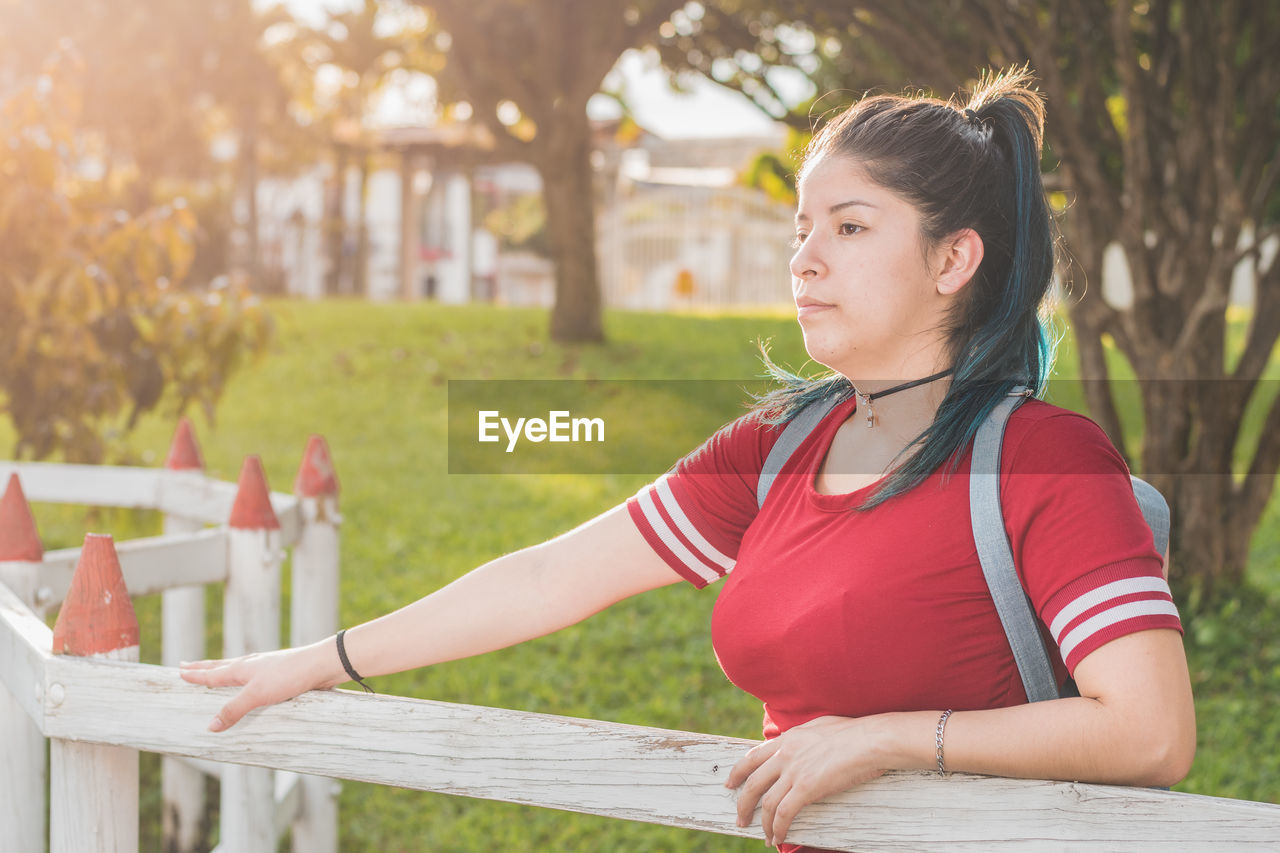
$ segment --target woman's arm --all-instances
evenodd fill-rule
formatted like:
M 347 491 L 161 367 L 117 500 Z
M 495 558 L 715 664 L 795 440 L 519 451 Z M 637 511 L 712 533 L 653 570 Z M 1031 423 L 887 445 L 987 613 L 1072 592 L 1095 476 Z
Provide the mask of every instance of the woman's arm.
M 946 723 L 944 745 L 946 770 L 1002 776 L 1164 787 L 1183 779 L 1190 767 L 1196 744 L 1195 719 L 1189 677 L 1180 635 L 1175 630 L 1146 630 L 1112 640 L 1082 659 L 1074 673 L 1081 696 L 1000 709 L 954 712 Z M 942 709 L 935 711 L 885 714 L 862 718 L 821 717 L 752 749 L 731 771 L 727 787 L 741 787 L 738 796 L 739 825 L 747 826 L 757 805 L 762 808 L 762 826 L 769 844 L 781 844 L 795 815 L 805 805 L 895 769 L 936 770 L 935 731 Z
M 406 670 L 499 649 L 569 626 L 624 598 L 681 580 L 641 537 L 624 504 L 558 537 L 491 561 L 437 591 L 397 611 L 348 630 L 343 643 L 353 668 L 364 677 Z M 233 725 L 252 709 L 288 699 L 308 690 L 331 687 L 349 680 L 339 660 L 333 636 L 308 646 L 235 658 L 184 664 L 180 674 L 188 681 L 209 686 L 244 686 L 223 708 L 209 728 L 218 732 Z

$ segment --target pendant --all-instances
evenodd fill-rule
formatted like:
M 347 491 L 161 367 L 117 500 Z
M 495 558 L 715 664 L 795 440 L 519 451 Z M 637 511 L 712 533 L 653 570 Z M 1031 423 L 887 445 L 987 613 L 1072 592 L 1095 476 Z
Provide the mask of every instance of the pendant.
M 855 395 L 857 399 L 859 408 L 865 407 L 866 411 L 866 428 L 873 428 L 875 424 L 875 416 L 871 406 L 871 399 L 869 395 L 865 395 L 860 392 L 855 391 Z

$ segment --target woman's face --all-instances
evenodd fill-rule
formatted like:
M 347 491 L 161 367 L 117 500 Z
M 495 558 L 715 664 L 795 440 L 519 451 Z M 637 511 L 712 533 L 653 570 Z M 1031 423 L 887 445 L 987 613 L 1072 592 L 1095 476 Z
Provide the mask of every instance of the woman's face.
M 793 296 L 809 357 L 855 380 L 908 380 L 935 370 L 945 341 L 941 328 L 946 300 L 938 293 L 922 241 L 919 213 L 911 204 L 869 179 L 857 161 L 842 156 L 822 155 L 803 172 L 799 185 L 796 224 L 796 251 L 790 262 Z

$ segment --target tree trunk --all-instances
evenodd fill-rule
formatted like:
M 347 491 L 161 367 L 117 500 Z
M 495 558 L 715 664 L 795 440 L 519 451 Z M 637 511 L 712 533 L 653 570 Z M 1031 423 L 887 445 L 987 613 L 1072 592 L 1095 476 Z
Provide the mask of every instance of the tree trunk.
M 1088 228 L 1088 223 L 1071 217 L 1062 224 L 1075 270 L 1079 273 L 1076 281 L 1085 282 L 1079 294 L 1068 300 L 1068 311 L 1074 332 L 1085 401 L 1092 415 L 1125 459 L 1129 461 L 1123 438 L 1123 426 L 1112 390 L 1103 337 L 1106 330 L 1102 316 L 1094 302 L 1101 300 L 1103 257 L 1105 245 L 1095 238 Z
M 368 277 L 369 239 L 367 223 L 368 184 L 370 164 L 370 152 L 366 149 L 362 149 L 359 156 L 359 179 L 358 202 L 356 225 L 356 249 L 354 262 L 355 266 L 353 277 L 353 292 L 357 295 L 368 298 Z
M 349 151 L 346 145 L 338 144 L 335 147 L 335 172 L 330 183 L 327 207 L 324 219 L 328 259 L 325 291 L 330 296 L 338 295 L 344 291 L 345 269 L 344 247 L 346 226 L 344 206 L 345 192 L 345 180 L 349 157 Z
M 1176 542 L 1171 548 L 1171 578 L 1177 587 L 1180 599 L 1194 589 L 1207 598 L 1238 587 L 1243 580 L 1249 549 L 1252 530 L 1231 508 L 1235 506 L 1233 480 L 1230 475 L 1210 474 L 1193 474 L 1176 477 L 1172 495 L 1167 495 L 1172 509 L 1173 530 L 1178 534 Z
M 602 342 L 604 338 L 601 297 L 595 242 L 595 198 L 590 158 L 591 144 L 588 124 L 584 114 L 581 119 L 560 128 L 554 144 L 539 153 L 536 165 L 542 177 L 548 232 L 556 278 L 555 300 L 550 319 L 550 337 L 558 342 Z
M 262 285 L 260 255 L 259 216 L 257 195 L 258 173 L 258 133 L 257 118 L 255 114 L 249 113 L 244 116 L 240 149 L 241 178 L 246 207 L 245 246 L 244 267 L 248 275 L 251 286 L 258 290 Z

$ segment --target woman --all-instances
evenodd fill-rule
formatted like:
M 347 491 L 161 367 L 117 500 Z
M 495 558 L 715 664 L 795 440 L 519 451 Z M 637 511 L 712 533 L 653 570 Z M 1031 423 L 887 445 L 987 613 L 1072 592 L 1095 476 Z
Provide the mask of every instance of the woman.
M 833 374 L 778 391 L 626 503 L 555 539 L 492 561 L 413 605 L 311 646 L 183 667 L 184 679 L 213 686 L 244 685 L 210 727 L 225 730 L 253 708 L 347 681 L 349 674 L 379 675 L 498 649 L 570 625 L 628 596 L 686 579 L 699 587 L 728 574 L 712 619 L 712 640 L 728 677 L 764 702 L 766 740 L 735 765 L 726 784 L 738 790 L 738 823 L 747 825 L 758 806 L 767 842 L 780 845 L 802 806 L 893 769 L 945 769 L 1005 776 L 1168 786 L 1184 777 L 1195 751 L 1195 723 L 1178 617 L 1121 459 L 1094 423 L 1032 399 L 1009 420 L 1001 463 L 1004 518 L 1023 585 L 1054 643 L 1056 675 L 1075 678 L 1080 696 L 1029 704 L 978 563 L 969 521 L 967 453 L 978 424 L 1014 384 L 1042 388 L 1050 355 L 1038 316 L 1053 270 L 1053 230 L 1038 169 L 1044 108 L 1026 70 L 984 80 L 965 109 L 929 98 L 868 97 L 817 133 L 800 172 L 793 292 L 807 352 Z M 760 468 L 784 421 L 811 400 L 829 395 L 841 401 L 791 456 L 762 507 L 755 504 Z

